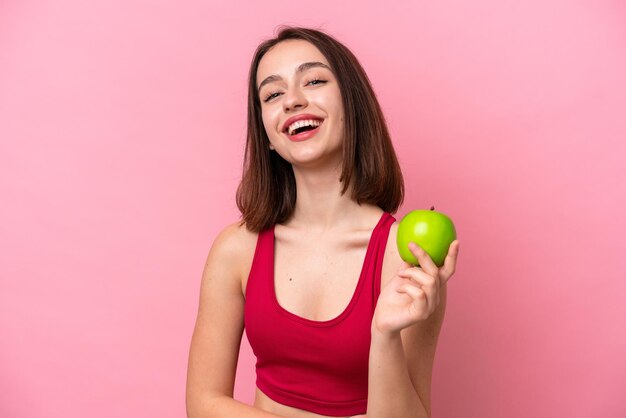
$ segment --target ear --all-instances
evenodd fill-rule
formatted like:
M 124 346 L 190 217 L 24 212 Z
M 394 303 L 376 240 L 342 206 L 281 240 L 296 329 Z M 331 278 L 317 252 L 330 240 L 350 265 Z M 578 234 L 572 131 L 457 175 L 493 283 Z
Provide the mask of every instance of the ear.
M 269 147 L 270 150 L 274 150 L 275 148 L 274 147 L 270 142 Z

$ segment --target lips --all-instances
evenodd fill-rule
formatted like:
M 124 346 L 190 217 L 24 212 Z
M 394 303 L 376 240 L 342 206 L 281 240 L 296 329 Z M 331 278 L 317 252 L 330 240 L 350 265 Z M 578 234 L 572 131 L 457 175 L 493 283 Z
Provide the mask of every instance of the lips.
M 321 125 L 311 130 L 304 131 L 300 133 L 291 135 L 287 134 L 286 134 L 289 139 L 290 140 L 294 142 L 299 142 L 307 140 L 312 137 L 316 135 L 319 132 Z
M 302 120 L 315 120 L 322 121 L 325 119 L 324 118 L 311 114 L 300 114 L 291 117 L 285 121 L 282 130 L 283 133 L 288 133 L 288 130 L 289 126 L 295 122 Z

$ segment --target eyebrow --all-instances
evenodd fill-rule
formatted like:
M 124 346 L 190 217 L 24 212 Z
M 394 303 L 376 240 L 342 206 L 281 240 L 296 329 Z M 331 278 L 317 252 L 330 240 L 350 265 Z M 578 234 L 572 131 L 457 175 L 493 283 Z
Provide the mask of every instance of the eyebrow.
M 297 73 L 301 73 L 309 69 L 319 67 L 325 68 L 332 71 L 329 66 L 323 63 L 319 62 L 307 62 L 300 64 L 297 68 L 295 72 Z M 277 81 L 283 78 L 278 75 L 271 75 L 263 80 L 258 87 L 258 91 L 260 92 L 261 88 L 266 84 Z

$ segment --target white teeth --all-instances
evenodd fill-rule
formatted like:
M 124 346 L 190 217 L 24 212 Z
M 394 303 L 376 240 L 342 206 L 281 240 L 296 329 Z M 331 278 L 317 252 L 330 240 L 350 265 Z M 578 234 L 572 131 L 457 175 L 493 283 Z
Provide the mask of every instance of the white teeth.
M 295 130 L 301 127 L 306 126 L 311 126 L 316 127 L 320 125 L 322 121 L 314 120 L 303 120 L 295 122 L 288 127 L 288 131 L 289 135 L 292 135 Z

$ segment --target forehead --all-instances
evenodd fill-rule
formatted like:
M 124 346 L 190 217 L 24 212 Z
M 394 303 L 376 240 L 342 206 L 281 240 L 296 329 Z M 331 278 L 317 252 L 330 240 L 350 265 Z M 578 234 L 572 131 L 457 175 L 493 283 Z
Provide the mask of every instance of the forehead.
M 298 65 L 305 62 L 313 62 L 318 61 L 328 65 L 327 61 L 323 54 L 314 45 L 307 41 L 301 40 L 287 40 L 279 43 L 272 48 L 264 55 L 259 63 L 257 71 L 257 82 L 271 75 L 279 75 L 285 77 L 291 76 Z

